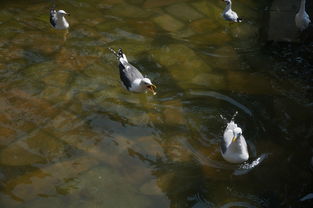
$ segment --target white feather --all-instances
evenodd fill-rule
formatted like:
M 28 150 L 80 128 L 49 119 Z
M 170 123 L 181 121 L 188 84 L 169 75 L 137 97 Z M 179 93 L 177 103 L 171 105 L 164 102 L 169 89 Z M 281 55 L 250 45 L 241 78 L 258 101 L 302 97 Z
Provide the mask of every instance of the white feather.
M 295 17 L 295 21 L 297 28 L 301 31 L 305 30 L 309 25 L 311 22 L 309 15 L 307 14 L 305 10 L 305 6 L 306 0 L 301 0 L 300 7 L 300 8 L 298 12 Z
M 225 144 L 225 149 L 224 153 L 222 150 L 222 155 L 225 160 L 231 163 L 241 163 L 248 160 L 249 159 L 249 155 L 248 151 L 247 144 L 244 137 L 241 134 L 242 130 L 237 125 L 234 121 L 230 121 L 232 122 L 229 122 L 224 132 L 223 138 L 224 146 Z M 238 136 L 239 134 L 239 137 L 235 140 L 237 141 L 233 141 L 233 138 Z

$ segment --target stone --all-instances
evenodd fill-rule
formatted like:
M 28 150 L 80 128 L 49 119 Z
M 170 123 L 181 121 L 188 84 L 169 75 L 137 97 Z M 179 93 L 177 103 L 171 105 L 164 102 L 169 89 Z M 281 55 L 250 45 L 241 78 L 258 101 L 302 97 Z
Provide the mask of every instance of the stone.
M 211 61 L 214 67 L 219 69 L 226 70 L 232 70 L 233 68 L 238 69 L 236 68 L 240 68 L 240 58 L 236 51 L 235 51 L 233 47 L 227 46 L 223 46 L 217 49 L 213 52 L 216 56 L 211 58 L 215 60 L 213 61 Z
M 158 186 L 155 179 L 154 179 L 152 180 L 151 180 L 147 182 L 140 187 L 140 192 L 147 195 L 151 195 L 156 196 L 163 195 L 162 191 L 161 190 Z
M 163 14 L 158 16 L 154 18 L 153 17 L 153 21 L 157 24 L 162 28 L 167 31 L 171 32 L 175 32 L 183 28 L 184 26 L 184 24 L 178 20 L 177 20 L 171 16 L 167 14 Z
M 174 162 L 179 162 L 177 163 L 184 162 L 190 162 L 194 156 L 190 151 L 191 150 L 186 149 L 183 145 L 179 140 L 183 140 L 185 139 L 185 135 L 180 135 L 178 134 L 174 136 L 168 136 L 166 139 L 168 140 L 162 144 L 162 146 L 164 153 L 167 157 L 169 161 Z
M 146 0 L 144 4 L 144 7 L 147 8 L 152 8 L 166 6 L 177 2 L 177 0 L 157 0 L 159 1 L 151 0 Z
M 188 28 L 184 28 L 186 29 L 183 29 L 171 35 L 175 38 L 180 39 L 185 39 L 190 37 L 194 35 L 195 35 L 195 33 L 192 29 Z
M 56 68 L 58 67 L 54 62 L 50 61 L 43 61 L 45 62 L 36 63 L 29 66 L 22 71 L 23 75 L 27 76 L 30 79 L 34 79 L 40 81 L 52 71 Z
M 11 128 L 5 127 L 0 125 L 0 148 L 3 147 L 7 146 L 8 145 L 14 141 L 15 140 L 18 133 L 14 130 Z M 0 116 L 2 116 L 1 113 Z
M 172 78 L 176 80 L 177 82 L 182 88 L 187 87 L 184 83 L 190 83 L 190 77 L 193 77 L 199 73 L 205 71 L 211 71 L 211 69 L 193 50 L 186 46 L 182 44 L 171 44 L 160 49 L 156 49 L 151 52 L 151 54 L 154 60 L 161 65 L 167 68 L 168 72 L 171 74 Z
M 98 163 L 96 160 L 86 157 L 80 157 L 74 158 L 53 164 L 49 166 L 41 168 L 32 172 L 27 173 L 11 180 L 7 181 L 4 187 L 4 191 L 7 193 L 14 193 L 14 197 L 21 203 L 25 203 L 35 199 L 39 196 L 46 196 L 53 195 L 57 194 L 57 187 L 65 183 L 68 179 L 76 177 L 81 173 L 84 172 L 93 167 Z
M 2 103 L 0 109 L 7 113 L 7 115 L 10 115 L 9 119 L 11 128 L 15 129 L 24 133 L 29 132 L 38 126 L 44 125 L 47 121 L 53 117 L 58 113 L 58 109 L 46 101 L 33 96 L 20 90 L 13 89 L 1 94 L 0 103 Z
M 35 132 L 23 139 L 23 141 L 18 142 L 22 142 L 27 145 L 27 146 L 31 151 L 32 152 L 42 156 L 45 160 L 50 162 L 51 161 L 59 160 L 63 157 L 65 156 L 66 147 L 65 147 L 64 143 L 55 137 L 51 136 L 51 134 L 40 130 L 36 132 Z
M 160 189 L 165 193 L 167 193 L 170 189 L 171 191 L 171 186 L 172 182 L 175 178 L 176 177 L 174 172 L 170 171 L 163 173 L 158 175 L 157 184 Z
M 195 84 L 201 86 L 207 87 L 213 90 L 222 90 L 226 88 L 224 87 L 228 85 L 227 84 L 225 81 L 225 77 L 224 76 L 220 74 L 208 73 L 201 73 L 193 78 L 192 81 Z
M 128 23 L 128 25 L 130 25 L 134 28 L 136 33 L 141 35 L 145 37 L 153 38 L 157 35 L 158 31 L 157 25 L 154 22 L 150 21 L 143 20 L 137 21 L 139 20 L 133 21 L 135 20 L 129 20 Z
M 138 190 L 133 186 L 126 181 L 123 176 L 117 170 L 107 167 L 97 167 L 89 171 L 77 178 L 78 183 L 75 183 L 75 189 L 71 188 L 73 186 L 70 182 L 68 188 L 66 187 L 66 183 L 63 187 L 66 189 L 72 189 L 70 200 L 70 207 L 89 207 L 93 206 L 110 207 L 121 207 L 142 208 L 151 206 L 150 202 L 144 195 L 138 194 Z
M 18 143 L 14 143 L 6 147 L 0 151 L 0 163 L 1 165 L 12 166 L 20 166 L 31 165 L 44 162 L 45 159 L 41 156 L 23 147 L 19 141 Z
M 198 34 L 201 33 L 209 33 L 206 35 L 210 35 L 212 32 L 213 31 L 217 29 L 218 27 L 214 21 L 214 20 L 207 18 L 203 18 L 191 22 L 189 26 L 190 26 L 190 28 Z
M 184 117 L 184 112 L 182 103 L 178 100 L 171 100 L 162 103 L 164 107 L 163 113 L 164 121 L 165 119 L 167 123 L 174 126 L 179 125 L 184 125 L 186 124 L 186 120 Z
M 190 22 L 194 20 L 199 19 L 203 17 L 203 15 L 196 10 L 192 8 L 189 4 L 185 3 L 179 3 L 177 4 L 173 4 L 167 7 L 166 6 L 166 10 L 170 15 L 182 20 L 186 22 Z
M 57 71 L 53 72 L 46 76 L 42 78 L 42 81 L 48 86 L 52 86 L 61 88 L 65 88 L 68 84 L 71 78 L 71 74 L 68 72 L 64 70 L 65 71 Z
M 110 14 L 128 18 L 128 17 L 139 18 L 146 18 L 150 16 L 152 14 L 145 10 L 138 7 L 137 6 L 126 3 L 121 3 L 123 4 L 117 4 L 113 6 L 114 7 L 110 9 Z
M 154 161 L 161 158 L 165 158 L 165 156 L 162 147 L 160 143 L 156 141 L 156 138 L 152 136 L 145 136 L 138 138 L 131 147 L 132 151 L 133 151 L 143 156 L 144 157 Z
M 215 24 L 221 24 L 225 21 L 221 16 L 223 10 L 222 8 L 218 8 L 214 2 L 202 0 L 203 1 L 199 0 L 201 1 L 196 1 L 191 4 L 199 11 L 204 14 L 209 18 L 215 22 Z
M 192 36 L 190 39 L 192 41 L 196 44 L 203 46 L 208 44 L 212 46 L 223 46 L 229 42 L 231 41 L 231 37 L 223 31 L 221 31 L 217 32 L 205 33 Z
M 55 57 L 55 61 L 59 67 L 58 66 L 58 71 L 65 71 L 62 73 L 68 73 L 68 71 L 83 71 L 85 67 L 89 65 L 94 63 L 97 60 L 99 60 L 99 57 L 87 55 L 80 53 L 78 53 L 77 49 L 72 49 L 62 48 L 59 52 Z
M 128 0 L 129 3 L 134 4 L 142 5 L 145 0 Z

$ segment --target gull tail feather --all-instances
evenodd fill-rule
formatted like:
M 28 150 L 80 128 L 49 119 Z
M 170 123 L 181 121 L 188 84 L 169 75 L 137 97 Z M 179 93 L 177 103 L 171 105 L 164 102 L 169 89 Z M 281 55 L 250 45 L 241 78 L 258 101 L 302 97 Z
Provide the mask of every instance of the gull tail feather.
M 235 121 L 234 120 L 238 113 L 238 111 L 236 111 L 231 119 L 231 121 Z
M 113 50 L 113 49 L 109 47 L 108 49 L 112 52 L 113 52 L 113 53 L 117 58 L 118 60 L 122 60 L 121 59 L 127 62 L 128 62 L 128 61 L 125 54 L 123 52 L 121 48 L 119 48 L 117 52 Z
M 118 53 L 115 51 L 113 50 L 115 49 L 113 49 L 109 47 L 108 48 L 118 59 L 122 57 L 118 54 L 120 53 Z

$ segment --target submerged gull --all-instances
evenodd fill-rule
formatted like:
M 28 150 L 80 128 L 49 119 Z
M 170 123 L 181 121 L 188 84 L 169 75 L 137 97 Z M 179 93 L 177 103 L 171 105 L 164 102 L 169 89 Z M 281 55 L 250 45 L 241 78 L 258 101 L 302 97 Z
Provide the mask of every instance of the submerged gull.
M 306 13 L 305 8 L 306 0 L 301 0 L 300 7 L 300 8 L 298 12 L 295 17 L 295 21 L 297 28 L 301 31 L 305 30 L 309 25 L 311 22 L 309 15 Z
M 65 18 L 65 15 L 69 15 L 70 14 L 64 11 L 65 10 L 60 10 L 56 11 L 55 9 L 51 9 L 50 12 L 50 22 L 52 26 L 56 29 L 63 30 L 69 28 L 69 24 Z
M 123 84 L 127 90 L 134 92 L 144 92 L 151 91 L 155 96 L 156 92 L 155 93 L 156 85 L 152 84 L 151 80 L 148 78 L 143 77 L 143 76 L 138 69 L 129 63 L 127 59 L 125 54 L 123 53 L 122 49 L 119 49 L 116 53 L 113 49 L 109 48 L 117 57 L 119 61 L 119 64 L 120 78 Z
M 231 163 L 241 163 L 246 161 L 249 159 L 249 155 L 246 141 L 242 134 L 242 129 L 239 127 L 237 125 L 232 119 L 227 125 L 226 129 L 225 129 L 221 144 L 221 150 L 223 158 L 227 161 Z
M 238 17 L 237 13 L 232 10 L 231 7 L 232 3 L 231 0 L 222 0 L 226 3 L 226 7 L 223 12 L 222 15 L 225 20 L 235 22 L 241 22 L 242 20 L 242 19 Z

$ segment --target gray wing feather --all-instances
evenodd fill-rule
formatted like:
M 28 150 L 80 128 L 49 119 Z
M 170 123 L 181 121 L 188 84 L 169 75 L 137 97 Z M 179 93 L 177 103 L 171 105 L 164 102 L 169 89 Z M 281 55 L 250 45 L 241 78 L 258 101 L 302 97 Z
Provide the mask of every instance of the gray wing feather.
M 231 143 L 232 140 L 234 136 L 234 132 L 233 131 L 237 126 L 237 124 L 236 124 L 232 121 L 228 123 L 226 129 L 225 129 L 223 137 L 221 143 L 221 148 L 223 153 L 225 153 L 228 147 Z
M 50 22 L 53 27 L 55 27 L 56 26 L 57 18 L 56 10 L 52 9 L 50 11 Z
M 120 77 L 122 81 L 126 87 L 127 89 L 131 88 L 131 84 L 132 84 L 134 80 L 139 79 L 145 78 L 143 76 L 137 68 L 132 65 L 128 63 L 124 63 L 123 65 L 120 61 L 119 65 L 120 73 Z

